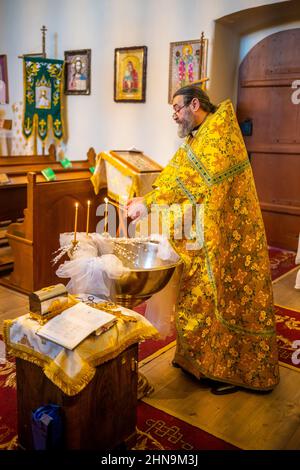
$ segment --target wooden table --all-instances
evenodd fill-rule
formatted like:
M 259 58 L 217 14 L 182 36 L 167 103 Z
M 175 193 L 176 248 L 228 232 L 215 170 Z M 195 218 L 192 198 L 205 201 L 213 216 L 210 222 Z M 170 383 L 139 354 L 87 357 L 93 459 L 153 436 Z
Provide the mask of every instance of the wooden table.
M 116 358 L 97 367 L 95 376 L 89 384 L 78 394 L 74 396 L 69 396 L 65 394 L 47 378 L 40 367 L 32 363 L 16 357 L 17 391 L 18 425 L 19 444 L 21 448 L 28 450 L 33 449 L 33 441 L 31 431 L 31 412 L 41 406 L 52 403 L 62 406 L 64 429 L 64 449 L 101 450 L 111 450 L 125 441 L 128 445 L 135 435 L 137 402 L 137 376 L 138 342 L 125 350 Z

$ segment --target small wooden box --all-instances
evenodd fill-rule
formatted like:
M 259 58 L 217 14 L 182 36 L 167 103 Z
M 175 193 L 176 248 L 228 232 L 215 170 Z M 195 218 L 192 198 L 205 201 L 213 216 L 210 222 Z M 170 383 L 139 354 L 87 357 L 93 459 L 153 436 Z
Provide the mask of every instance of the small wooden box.
M 60 308 L 68 303 L 68 293 L 66 287 L 62 284 L 58 284 L 56 285 L 50 286 L 42 289 L 38 291 L 32 292 L 29 296 L 29 304 L 30 312 L 42 316 L 46 315 L 52 312 L 58 307 Z
M 50 403 L 60 405 L 62 409 L 64 422 L 64 450 L 75 449 L 104 451 L 113 449 L 122 443 L 130 440 L 135 436 L 137 401 L 137 374 L 138 344 L 134 344 L 128 348 L 116 358 L 97 367 L 95 376 L 89 384 L 78 394 L 71 397 L 65 394 L 47 378 L 40 367 L 16 357 L 17 391 L 18 425 L 18 437 L 20 447 L 27 450 L 33 450 L 33 443 L 31 429 L 31 412 L 39 407 Z

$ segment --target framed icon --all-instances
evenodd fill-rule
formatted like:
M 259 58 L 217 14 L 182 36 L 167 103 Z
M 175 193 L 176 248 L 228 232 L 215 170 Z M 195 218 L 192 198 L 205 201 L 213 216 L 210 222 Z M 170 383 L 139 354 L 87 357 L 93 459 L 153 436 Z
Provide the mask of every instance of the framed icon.
M 195 40 L 170 43 L 169 72 L 169 83 L 168 102 L 172 104 L 172 98 L 176 90 L 206 77 L 207 71 L 207 58 L 208 40 L 203 37 L 203 34 L 200 40 Z
M 147 56 L 147 46 L 142 46 L 138 47 L 119 48 L 115 49 L 114 74 L 114 100 L 117 102 L 145 102 L 146 98 L 146 78 Z
M 7 56 L 5 55 L 0 55 L 0 104 L 8 104 L 9 102 L 8 79 L 7 64 Z
M 65 58 L 65 94 L 74 95 L 89 95 L 90 93 L 91 81 L 90 77 L 91 73 L 91 50 L 89 49 L 81 50 L 67 51 L 66 50 L 64 54 Z

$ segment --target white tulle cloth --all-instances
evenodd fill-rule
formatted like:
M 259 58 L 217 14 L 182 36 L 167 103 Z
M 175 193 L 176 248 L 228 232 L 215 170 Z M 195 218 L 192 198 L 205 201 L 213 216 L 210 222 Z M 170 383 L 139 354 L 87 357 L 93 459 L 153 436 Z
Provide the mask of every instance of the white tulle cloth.
M 61 250 L 66 251 L 71 259 L 65 262 L 59 266 L 56 272 L 57 276 L 63 278 L 71 278 L 66 287 L 69 293 L 76 294 L 79 292 L 107 297 L 109 297 L 112 285 L 112 280 L 120 278 L 125 273 L 129 271 L 129 268 L 125 267 L 118 257 L 112 254 L 113 246 L 109 236 L 96 234 L 91 234 L 87 237 L 84 233 L 77 234 L 77 238 L 78 244 L 72 252 L 72 245 L 73 233 L 65 233 L 60 235 L 60 242 Z
M 63 278 L 71 278 L 66 287 L 69 293 L 76 294 L 80 292 L 101 297 L 110 298 L 113 292 L 114 286 L 114 279 L 119 279 L 125 274 L 130 271 L 113 252 L 113 239 L 107 234 L 103 234 L 91 233 L 88 237 L 83 233 L 77 233 L 77 239 L 78 243 L 75 250 L 72 250 L 72 246 L 73 233 L 64 233 L 60 235 L 60 252 L 53 261 L 57 262 L 64 253 L 68 253 L 70 259 L 59 266 L 56 272 L 57 276 Z M 181 270 L 178 266 L 167 285 L 159 292 L 151 297 L 147 302 L 145 316 L 158 330 L 163 338 L 172 333 L 175 308 L 178 294 Z M 157 256 L 162 260 L 167 260 L 174 264 L 180 259 L 178 255 L 173 249 L 166 238 L 160 235 L 152 235 L 142 240 L 153 240 L 158 242 L 158 249 Z

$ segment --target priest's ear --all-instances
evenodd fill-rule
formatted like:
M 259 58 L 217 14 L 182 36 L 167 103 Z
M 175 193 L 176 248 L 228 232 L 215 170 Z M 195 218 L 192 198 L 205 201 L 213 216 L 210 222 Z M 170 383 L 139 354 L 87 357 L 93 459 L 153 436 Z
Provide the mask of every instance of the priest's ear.
M 198 98 L 194 97 L 191 101 L 190 104 L 191 110 L 195 112 L 196 112 L 201 108 L 200 101 L 199 102 Z

